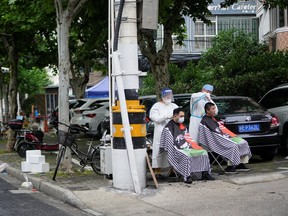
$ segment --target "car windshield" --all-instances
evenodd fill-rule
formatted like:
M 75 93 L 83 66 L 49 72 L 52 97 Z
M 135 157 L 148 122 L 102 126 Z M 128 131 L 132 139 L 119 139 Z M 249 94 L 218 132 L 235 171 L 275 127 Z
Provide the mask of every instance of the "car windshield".
M 249 98 L 216 98 L 218 99 L 213 99 L 214 101 L 217 105 L 218 109 L 218 113 L 219 115 L 228 114 L 247 113 L 248 112 L 261 112 L 265 111 L 258 103 Z

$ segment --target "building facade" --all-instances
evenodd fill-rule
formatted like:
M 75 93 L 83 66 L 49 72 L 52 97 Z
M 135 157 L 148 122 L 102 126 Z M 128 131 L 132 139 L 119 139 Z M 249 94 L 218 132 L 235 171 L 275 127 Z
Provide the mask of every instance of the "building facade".
M 263 5 L 263 0 L 258 0 L 257 3 L 257 9 L 256 14 L 259 19 L 259 41 L 267 43 L 272 51 L 281 50 L 287 50 L 288 48 L 288 12 L 287 8 L 279 8 L 278 6 L 275 8 L 265 8 Z
M 175 35 L 174 41 L 173 50 L 171 61 L 184 60 L 193 60 L 193 58 L 199 58 L 203 52 L 212 46 L 212 39 L 221 31 L 230 29 L 234 28 L 237 29 L 241 29 L 247 32 L 253 33 L 258 37 L 258 32 L 259 22 L 256 16 L 256 0 L 244 1 L 246 0 L 239 0 L 239 2 L 230 6 L 226 8 L 221 8 L 220 4 L 224 0 L 214 0 L 212 4 L 208 7 L 211 13 L 211 15 L 207 17 L 211 22 L 211 25 L 206 25 L 203 21 L 199 20 L 193 21 L 193 19 L 189 17 L 185 17 L 186 28 L 187 30 L 186 34 L 187 36 L 184 42 L 184 46 L 177 45 L 177 40 Z M 160 49 L 163 43 L 163 28 L 159 27 L 157 34 L 157 48 Z

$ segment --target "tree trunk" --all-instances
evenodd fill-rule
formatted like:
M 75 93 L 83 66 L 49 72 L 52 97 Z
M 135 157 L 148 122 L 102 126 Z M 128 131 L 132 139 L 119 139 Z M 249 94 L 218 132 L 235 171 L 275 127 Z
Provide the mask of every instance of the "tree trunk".
M 9 102 L 8 120 L 16 118 L 17 108 L 17 101 L 18 81 L 18 52 L 16 46 L 16 41 L 17 39 L 15 34 L 10 36 L 12 41 L 12 43 L 10 46 L 6 37 L 3 37 L 3 42 L 8 55 L 8 59 L 10 64 L 9 72 L 10 72 L 9 93 L 9 99 L 8 104 Z M 13 149 L 15 141 L 15 134 L 13 130 L 9 130 L 8 133 L 8 140 L 6 146 L 6 150 L 9 151 L 13 151 Z
M 59 80 L 58 100 L 59 114 L 59 121 L 69 125 L 69 105 L 68 101 L 69 99 L 68 95 L 69 91 L 69 75 L 71 75 L 71 67 L 69 47 L 69 33 L 72 21 L 76 16 L 87 1 L 88 0 L 70 0 L 66 1 L 60 0 L 54 0 L 56 11 L 57 19 L 56 17 L 57 27 L 58 56 Z M 72 172 L 72 163 L 71 152 L 69 148 L 67 148 L 62 164 L 66 172 Z M 67 131 L 67 129 L 64 125 L 59 125 L 59 130 Z M 66 9 L 63 11 L 63 4 L 66 5 Z
M 71 65 L 70 61 L 69 42 L 69 31 L 71 23 L 71 19 L 65 16 L 65 12 L 61 17 L 57 19 L 57 30 L 58 52 L 58 57 L 59 79 L 58 101 L 59 113 L 59 121 L 68 125 L 69 125 L 69 113 L 68 115 L 69 108 L 69 104 L 68 102 L 69 98 L 68 93 L 69 95 L 69 77 Z M 69 173 L 72 172 L 72 163 L 71 152 L 69 148 L 67 148 L 62 164 L 65 171 Z M 69 129 L 62 125 L 59 125 L 59 130 L 66 131 Z M 63 140 L 65 139 L 60 139 Z
M 153 76 L 155 80 L 161 80 L 161 82 L 156 82 L 155 84 L 155 88 L 157 99 L 159 100 L 161 89 L 165 87 L 169 87 L 170 80 L 168 68 L 170 54 L 165 54 L 165 51 L 161 50 L 160 50 L 156 56 L 156 58 L 151 61 L 150 60 L 151 67 L 151 71 Z
M 87 60 L 85 62 L 84 74 L 83 75 L 79 73 L 77 75 L 72 68 L 71 72 L 72 70 L 72 79 L 70 79 L 70 83 L 73 90 L 73 92 L 77 99 L 78 98 L 84 98 L 85 94 L 86 87 L 88 82 L 89 82 L 89 74 L 91 70 L 90 66 L 90 62 L 91 61 Z
M 7 93 L 9 89 L 9 85 L 7 84 L 3 86 L 5 87 L 4 97 L 4 106 L 5 110 L 4 119 L 5 122 L 8 122 L 8 113 L 9 111 L 8 100 L 9 96 L 8 98 L 8 93 Z
M 163 45 L 161 49 L 157 52 L 154 38 L 153 31 L 139 31 L 138 38 L 138 43 L 141 51 L 143 55 L 147 57 L 151 66 L 151 71 L 156 81 L 155 92 L 158 100 L 160 96 L 161 89 L 165 87 L 169 87 L 170 82 L 170 78 L 169 74 L 168 67 L 170 60 L 171 55 L 173 51 L 172 46 L 173 46 L 172 35 L 172 30 L 164 27 L 164 34 Z

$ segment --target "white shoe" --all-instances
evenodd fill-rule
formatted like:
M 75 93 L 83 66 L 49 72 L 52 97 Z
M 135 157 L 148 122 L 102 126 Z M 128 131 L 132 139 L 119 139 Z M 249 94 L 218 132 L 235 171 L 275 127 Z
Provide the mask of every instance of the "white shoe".
M 288 156 L 287 155 L 284 159 L 288 160 Z

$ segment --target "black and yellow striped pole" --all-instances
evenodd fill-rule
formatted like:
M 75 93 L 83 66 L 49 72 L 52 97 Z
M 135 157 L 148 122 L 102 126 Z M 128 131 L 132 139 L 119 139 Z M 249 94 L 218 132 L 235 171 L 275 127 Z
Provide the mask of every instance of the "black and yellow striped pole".
M 143 105 L 139 105 L 139 100 L 130 100 L 126 96 L 126 102 L 129 120 L 130 125 L 131 129 L 131 133 L 133 145 L 133 149 L 141 149 L 146 148 L 146 127 L 145 116 L 146 118 L 145 108 Z M 125 138 L 124 138 L 122 121 L 121 114 L 120 104 L 118 100 L 115 107 L 114 105 L 113 110 L 113 138 L 114 136 L 113 144 L 113 148 L 116 149 L 126 149 Z
M 118 99 L 115 107 L 113 107 L 112 114 L 113 125 L 111 131 L 113 136 L 112 157 L 113 187 L 124 190 L 134 190 L 137 194 L 141 194 L 141 190 L 146 187 L 146 149 L 145 140 L 146 130 L 144 122 L 145 118 L 145 112 L 142 106 L 139 105 L 138 96 L 139 82 L 138 59 L 137 28 L 136 0 L 115 0 L 115 7 L 117 18 L 116 24 L 120 22 L 122 27 L 115 25 L 115 35 L 117 35 L 119 30 L 119 43 L 115 43 L 113 49 L 112 58 L 113 76 L 115 76 L 118 93 Z M 121 18 L 126 17 L 126 19 Z
M 114 106 L 112 110 L 113 122 L 112 132 L 113 136 L 113 149 L 112 153 L 113 161 L 113 186 L 120 189 L 131 190 L 135 189 L 135 181 L 140 181 L 136 185 L 138 184 L 138 188 L 142 188 L 138 190 L 140 190 L 146 187 L 146 163 L 145 159 L 146 151 L 146 136 L 145 107 L 139 104 L 139 101 L 137 96 L 132 97 L 127 94 L 127 91 L 136 91 L 134 90 L 126 90 L 125 93 L 130 129 L 132 141 L 133 149 L 133 153 L 130 157 L 135 158 L 135 166 L 137 170 L 137 180 L 133 179 L 136 177 L 131 168 L 131 161 L 129 161 L 129 157 L 129 153 L 127 148 L 129 143 L 125 137 L 124 127 L 121 114 L 121 110 L 120 101 L 117 101 L 116 106 Z
M 113 38 L 112 57 L 113 61 L 112 65 L 113 75 L 116 79 L 116 83 L 118 91 L 118 100 L 112 111 L 113 124 L 112 129 L 113 138 L 112 155 L 113 179 L 113 186 L 117 188 L 126 190 L 134 189 L 136 193 L 140 194 L 142 189 L 146 187 L 146 132 L 145 111 L 144 107 L 140 105 L 138 98 L 139 83 L 138 56 L 137 23 L 139 21 L 139 28 L 152 29 L 156 30 L 158 22 L 157 20 L 158 14 L 158 0 L 149 1 L 119 0 L 115 0 L 115 4 L 111 7 L 116 11 L 112 13 L 111 20 L 115 26 Z M 138 8 L 142 17 L 141 19 L 137 19 L 137 2 Z M 115 14 L 116 20 L 112 15 Z

